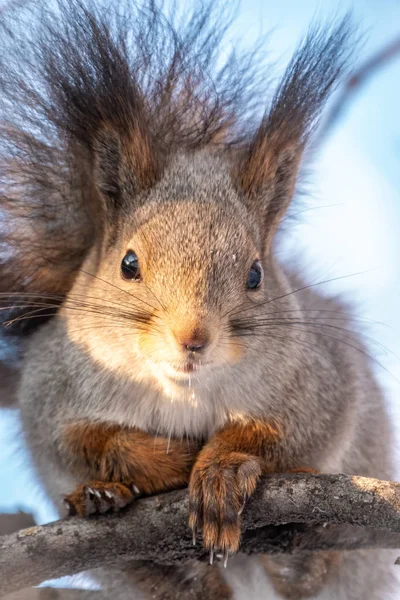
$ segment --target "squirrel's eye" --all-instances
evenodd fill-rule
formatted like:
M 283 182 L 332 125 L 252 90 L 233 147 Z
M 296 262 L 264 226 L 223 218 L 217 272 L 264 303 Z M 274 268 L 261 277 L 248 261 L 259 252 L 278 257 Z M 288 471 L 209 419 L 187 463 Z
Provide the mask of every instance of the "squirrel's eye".
M 258 288 L 261 284 L 263 280 L 264 276 L 263 268 L 258 260 L 255 260 L 252 265 L 249 272 L 246 287 L 249 289 L 254 289 Z
M 140 271 L 138 259 L 136 253 L 132 251 L 128 251 L 124 257 L 121 264 L 121 272 L 124 279 L 135 280 L 140 280 Z

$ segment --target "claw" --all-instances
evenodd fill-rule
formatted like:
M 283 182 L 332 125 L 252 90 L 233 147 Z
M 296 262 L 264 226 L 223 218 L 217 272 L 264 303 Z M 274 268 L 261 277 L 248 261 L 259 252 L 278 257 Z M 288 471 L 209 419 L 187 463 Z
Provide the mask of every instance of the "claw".
M 192 534 L 192 541 L 194 547 L 196 544 L 196 529 L 197 528 L 193 527 Z
M 86 489 L 89 494 L 94 495 L 94 491 L 91 487 L 87 487 Z
M 209 562 L 211 566 L 212 565 L 214 561 L 214 551 L 213 547 L 210 551 L 210 558 Z
M 107 498 L 111 499 L 113 498 L 113 494 L 109 491 L 107 489 L 104 493 Z
M 238 515 L 241 515 L 245 507 L 247 499 L 247 495 L 245 491 L 243 494 L 243 502 L 238 512 Z
M 223 556 L 223 564 L 224 568 L 226 568 L 228 563 L 229 552 L 226 549 Z
M 69 515 L 71 516 L 75 513 L 74 508 L 71 502 L 70 502 L 66 499 L 65 498 L 63 502 L 64 504 L 64 505 L 67 510 Z
M 101 493 L 97 490 L 95 490 L 97 489 L 93 490 L 94 495 L 98 498 L 101 498 Z
M 132 489 L 135 494 L 140 494 L 140 490 L 136 485 L 132 485 Z

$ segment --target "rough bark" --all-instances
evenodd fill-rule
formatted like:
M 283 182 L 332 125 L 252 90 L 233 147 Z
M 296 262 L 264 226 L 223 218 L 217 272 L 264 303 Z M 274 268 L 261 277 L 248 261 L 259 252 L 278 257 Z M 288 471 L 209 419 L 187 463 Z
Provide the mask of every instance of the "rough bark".
M 270 476 L 264 479 L 246 508 L 243 517 L 244 531 L 241 550 L 248 553 L 259 552 L 271 553 L 326 549 L 387 548 L 400 548 L 400 484 L 344 475 L 320 475 L 294 474 Z M 59 577 L 106 565 L 116 566 L 126 559 L 152 560 L 169 564 L 176 564 L 190 558 L 207 559 L 200 541 L 194 548 L 188 525 L 188 499 L 186 489 L 140 500 L 120 514 L 109 515 L 82 520 L 74 517 L 43 526 L 34 527 L 0 538 L 0 596 L 51 578 Z

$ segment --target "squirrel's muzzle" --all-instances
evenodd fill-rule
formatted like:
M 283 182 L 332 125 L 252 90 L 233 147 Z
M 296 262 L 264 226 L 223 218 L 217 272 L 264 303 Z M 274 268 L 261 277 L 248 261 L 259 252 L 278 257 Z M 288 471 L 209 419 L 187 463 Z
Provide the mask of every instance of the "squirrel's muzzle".
M 181 348 L 186 352 L 199 354 L 203 352 L 209 344 L 210 340 L 209 333 L 203 329 L 195 329 L 189 330 L 185 329 L 179 332 L 174 332 L 174 336 Z

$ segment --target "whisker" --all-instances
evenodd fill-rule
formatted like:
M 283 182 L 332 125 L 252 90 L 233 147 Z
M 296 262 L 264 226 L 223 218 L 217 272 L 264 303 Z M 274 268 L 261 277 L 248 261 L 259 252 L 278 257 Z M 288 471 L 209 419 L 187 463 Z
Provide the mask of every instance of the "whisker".
M 390 329 L 395 329 L 386 323 L 365 317 L 362 317 L 356 314 L 339 310 L 324 309 L 310 308 L 301 308 L 297 309 L 290 309 L 274 311 L 271 311 L 266 314 L 271 315 L 277 314 L 297 312 L 302 313 L 306 313 L 310 312 L 314 313 L 324 313 L 341 315 L 344 321 L 346 316 L 352 321 L 369 323 L 383 326 Z M 330 320 L 334 320 L 331 316 L 326 318 Z M 340 320 L 340 316 L 336 319 Z M 259 317 L 256 314 L 255 317 Z
M 253 330 L 259 327 L 290 326 L 301 326 L 320 327 L 320 328 L 324 327 L 338 331 L 343 332 L 349 336 L 356 335 L 361 337 L 373 344 L 378 346 L 397 359 L 399 358 L 388 348 L 378 341 L 364 333 L 359 331 L 323 322 L 316 322 L 301 320 L 279 320 L 273 319 L 255 320 L 258 318 L 254 316 L 253 320 L 243 320 L 239 327 Z
M 125 293 L 136 300 L 138 300 L 142 302 L 148 306 L 153 310 L 156 311 L 155 307 L 131 293 L 124 289 L 119 287 L 104 279 L 98 276 L 88 272 L 82 269 L 80 269 L 81 272 L 87 275 L 91 276 L 100 281 L 114 288 L 120 292 L 121 292 Z
M 146 325 L 149 323 L 149 318 L 147 314 L 129 313 L 124 313 L 107 311 L 97 306 L 95 311 L 92 307 L 88 307 L 80 305 L 75 305 L 71 306 L 65 306 L 66 309 L 90 315 L 104 319 L 112 319 L 117 322 L 125 323 L 125 327 L 128 321 L 135 324 L 137 328 L 139 323 Z M 54 316 L 57 313 L 33 314 L 39 311 L 39 308 L 30 313 L 15 317 L 4 322 L 4 325 L 8 327 L 15 323 L 31 319 L 50 317 Z M 151 327 L 156 328 L 154 322 Z M 42 308 L 49 308 L 48 305 Z
M 18 294 L 19 296 L 27 298 L 36 298 L 54 300 L 60 299 L 60 304 L 51 304 L 48 302 L 31 301 L 28 303 L 18 299 L 11 304 L 0 308 L 0 310 L 11 310 L 15 308 L 29 308 L 35 306 L 45 308 L 51 307 L 56 309 L 60 309 L 60 307 L 69 308 L 72 303 L 78 306 L 101 310 L 104 312 L 104 302 L 107 303 L 106 308 L 113 310 L 114 306 L 108 306 L 109 304 L 122 307 L 128 309 L 126 313 L 127 319 L 132 313 L 132 306 L 126 304 L 100 298 L 78 294 L 74 294 L 70 295 L 66 298 L 54 295 L 34 294 L 30 293 L 28 294 Z M 77 300 L 73 297 L 84 298 L 99 300 L 101 304 L 92 303 L 81 300 Z M 161 318 L 154 313 L 146 313 L 142 310 L 143 314 L 148 314 L 155 318 Z M 10 299 L 10 294 L 3 294 L 3 297 Z M 0 292 L 0 304 L 1 302 L 1 294 Z
M 388 369 L 373 356 L 363 349 L 352 344 L 343 339 L 332 336 L 322 332 L 318 332 L 306 330 L 297 329 L 297 331 L 310 334 L 312 335 L 324 337 L 328 339 L 334 340 L 347 346 L 357 351 L 373 362 L 382 369 L 388 374 L 398 383 L 400 382 Z M 257 332 L 252 331 L 244 332 L 233 333 L 233 337 L 246 337 L 257 336 Z M 269 331 L 268 336 L 272 337 L 277 335 L 274 333 L 270 333 Z
M 74 333 L 82 331 L 85 331 L 97 329 L 123 329 L 126 331 L 126 325 L 118 324 L 103 325 L 92 325 L 85 327 L 80 327 L 76 329 L 71 329 L 67 332 Z M 147 328 L 138 326 L 136 326 L 125 333 L 127 334 L 125 335 L 130 337 L 136 333 L 137 333 L 137 330 L 146 332 L 146 334 L 155 334 L 155 332 L 152 332 L 150 328 L 149 331 Z
M 284 221 L 293 219 L 299 215 L 309 211 L 322 209 L 327 208 L 343 206 L 343 203 L 334 203 L 334 204 L 315 206 L 300 210 L 294 213 L 292 213 L 288 212 L 286 216 L 281 220 L 281 224 L 285 222 Z M 288 227 L 284 227 L 284 230 L 286 230 L 293 227 L 294 226 L 290 226 Z
M 370 272 L 370 270 L 366 270 L 342 276 L 340 276 L 320 281 L 312 284 L 308 284 L 286 293 L 260 303 L 247 306 L 244 302 L 241 306 L 245 305 L 245 307 L 240 310 L 233 312 L 235 308 L 231 309 L 222 315 L 223 318 L 230 314 L 236 315 L 252 308 L 259 308 L 260 306 L 264 306 L 276 301 L 282 299 L 291 295 L 317 286 L 352 277 L 356 276 Z
M 314 353 L 318 355 L 325 360 L 329 362 L 336 368 L 336 366 L 331 357 L 326 356 L 320 352 L 320 347 L 316 344 L 309 341 L 300 340 L 286 335 L 281 335 L 274 333 L 268 334 L 270 338 L 279 339 L 286 341 L 294 342 L 299 345 L 312 349 Z M 235 344 L 238 343 L 242 348 L 247 349 L 250 344 L 252 336 L 242 335 L 237 336 L 233 336 L 235 339 Z M 265 357 L 265 352 L 250 346 L 251 350 L 257 352 L 262 358 Z M 309 369 L 311 365 L 298 357 L 296 357 L 296 360 L 300 360 L 301 363 Z M 236 337 L 240 338 L 249 337 L 246 343 L 241 343 L 237 341 Z
M 153 296 L 155 299 L 159 304 L 164 311 L 166 311 L 167 310 L 165 305 L 163 303 L 154 293 L 145 283 L 144 280 L 142 283 L 146 288 Z M 151 245 L 148 241 L 146 234 L 145 235 L 144 231 L 141 231 L 141 235 L 144 239 L 147 244 L 148 247 L 151 247 Z
M 107 302 L 111 302 L 113 304 L 119 305 L 128 309 L 132 308 L 132 304 L 130 304 L 119 302 L 112 301 L 107 299 Z M 81 295 L 84 297 L 95 299 L 99 300 L 103 302 L 104 300 L 103 298 L 99 298 L 91 296 Z M 83 287 L 85 287 L 85 285 L 80 283 L 76 283 L 75 285 L 79 285 Z M 149 290 L 152 294 L 152 292 L 148 286 L 144 286 Z M 160 318 L 159 316 L 153 313 L 152 313 L 155 317 Z M 137 298 L 131 294 L 130 293 L 130 297 Z M 156 296 L 153 293 L 153 295 L 157 301 L 158 300 Z M 72 296 L 68 293 L 68 297 Z M 74 295 L 79 295 L 77 294 L 71 294 Z M 120 291 L 124 291 L 126 290 L 122 290 Z M 118 286 L 117 289 L 119 290 Z M 134 306 L 136 306 L 135 303 Z

